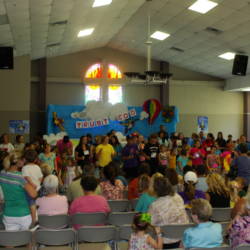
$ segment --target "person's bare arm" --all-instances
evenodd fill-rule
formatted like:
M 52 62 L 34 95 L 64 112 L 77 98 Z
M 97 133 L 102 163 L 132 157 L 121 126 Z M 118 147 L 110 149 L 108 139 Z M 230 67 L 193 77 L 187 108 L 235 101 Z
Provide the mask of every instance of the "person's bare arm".
M 25 190 L 29 195 L 30 196 L 33 198 L 36 198 L 37 194 L 36 188 L 33 187 L 30 183 L 26 183 L 24 187 Z
M 32 179 L 28 176 L 26 176 L 24 177 L 27 182 L 34 188 L 36 189 L 37 186 L 33 183 Z
M 210 195 L 207 193 L 205 193 L 206 200 L 210 201 Z
M 156 240 L 154 239 L 150 236 L 148 236 L 147 241 L 147 243 L 155 249 L 162 249 L 163 245 L 163 240 L 161 236 L 159 235 L 157 235 L 157 239 Z

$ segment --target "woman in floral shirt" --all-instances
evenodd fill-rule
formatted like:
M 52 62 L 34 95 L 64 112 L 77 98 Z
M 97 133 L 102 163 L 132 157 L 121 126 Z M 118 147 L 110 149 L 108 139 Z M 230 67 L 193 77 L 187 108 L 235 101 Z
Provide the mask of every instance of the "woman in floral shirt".
M 174 192 L 173 188 L 168 179 L 164 177 L 157 177 L 154 182 L 154 189 L 158 199 L 152 203 L 150 207 L 148 212 L 152 215 L 152 222 L 151 220 L 152 225 L 157 226 L 161 226 L 171 224 L 185 224 L 189 223 L 189 220 L 185 210 L 184 202 L 180 195 Z M 164 238 L 164 249 L 178 248 L 180 243 L 180 239 L 172 239 Z
M 117 172 L 114 166 L 115 165 L 110 164 L 105 167 L 103 172 L 105 179 L 105 181 L 102 181 L 100 184 L 102 195 L 108 200 L 119 200 L 124 199 L 124 193 L 125 187 L 120 179 L 116 179 Z
M 247 194 L 245 198 L 245 206 L 244 213 L 240 215 L 241 214 L 236 215 L 229 230 L 229 234 L 230 244 L 233 249 L 237 248 L 239 245 L 246 244 L 250 244 L 250 187 Z

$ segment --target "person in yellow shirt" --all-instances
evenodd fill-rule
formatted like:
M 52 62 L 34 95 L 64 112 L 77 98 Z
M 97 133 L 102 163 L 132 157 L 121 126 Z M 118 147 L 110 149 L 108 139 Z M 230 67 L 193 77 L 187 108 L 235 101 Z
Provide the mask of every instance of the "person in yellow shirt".
M 109 144 L 109 138 L 108 136 L 104 136 L 102 139 L 101 145 L 100 143 L 96 148 L 96 154 L 98 161 L 98 166 L 103 168 L 104 167 L 110 163 L 115 155 L 115 151 L 112 145 Z

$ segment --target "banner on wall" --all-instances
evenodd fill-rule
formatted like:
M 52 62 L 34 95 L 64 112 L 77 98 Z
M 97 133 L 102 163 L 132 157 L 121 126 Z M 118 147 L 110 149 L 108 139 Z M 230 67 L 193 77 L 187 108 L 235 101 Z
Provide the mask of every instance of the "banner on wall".
M 137 114 L 135 109 L 130 109 L 127 113 L 123 113 L 118 115 L 116 118 L 117 121 L 124 121 L 130 118 L 135 117 L 136 117 Z
M 109 125 L 109 121 L 108 118 L 105 118 L 105 119 L 93 121 L 94 120 L 90 121 L 77 121 L 76 124 L 76 128 L 78 129 L 91 128 L 104 126 Z
M 9 132 L 13 134 L 29 134 L 30 130 L 30 125 L 29 120 L 9 120 Z
M 142 106 L 136 106 L 120 107 L 115 105 L 102 108 L 102 104 L 93 110 L 92 104 L 89 109 L 82 105 L 48 105 L 47 118 L 47 134 L 56 134 L 60 132 L 60 128 L 54 124 L 54 120 L 53 113 L 56 112 L 57 116 L 63 119 L 65 131 L 69 136 L 71 138 L 79 138 L 84 134 L 90 133 L 93 136 L 106 134 L 113 130 L 120 132 L 125 135 L 137 132 L 141 134 L 146 138 L 152 134 L 159 130 L 160 125 L 164 125 L 170 134 L 176 131 L 176 126 L 179 121 L 179 114 L 177 106 L 174 109 L 174 115 L 170 122 L 163 120 L 161 113 L 156 117 L 155 121 L 151 124 L 148 123 L 149 114 L 145 112 Z
M 198 116 L 197 120 L 198 126 L 198 133 L 201 131 L 205 132 L 203 133 L 208 133 L 208 117 L 204 116 Z

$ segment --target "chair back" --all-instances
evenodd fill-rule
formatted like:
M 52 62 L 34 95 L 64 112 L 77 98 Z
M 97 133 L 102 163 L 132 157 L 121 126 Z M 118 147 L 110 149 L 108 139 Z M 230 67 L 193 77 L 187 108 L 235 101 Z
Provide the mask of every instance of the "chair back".
M 32 242 L 32 234 L 30 231 L 24 230 L 26 231 L 0 231 L 0 246 L 18 247 L 19 246 L 27 245 Z
M 78 213 L 71 216 L 71 224 L 76 225 L 76 224 L 86 226 L 92 226 L 100 224 L 106 224 L 107 222 L 107 217 L 106 213 Z
M 112 240 L 115 240 L 116 234 L 116 228 L 113 226 L 108 226 L 84 226 L 79 229 L 78 228 L 77 235 L 78 242 L 98 243 L 105 242 Z
M 226 222 L 231 220 L 231 208 L 213 208 L 211 220 L 215 222 Z
M 229 225 L 230 222 L 220 222 L 219 225 L 220 223 L 222 227 L 222 231 L 223 235 L 226 235 L 227 233 L 227 229 Z
M 130 201 L 132 209 L 133 210 L 135 210 L 137 203 L 139 199 L 134 199 L 130 200 Z
M 55 215 L 51 216 L 47 215 L 39 215 L 38 218 L 39 226 L 43 228 L 50 229 L 59 229 L 68 227 L 69 223 L 69 216 L 64 214 L 62 215 Z
M 124 212 L 128 211 L 129 207 L 129 201 L 127 200 L 108 200 L 108 202 L 112 212 Z
M 192 227 L 196 225 L 192 223 L 189 224 L 172 224 L 161 226 L 162 232 L 163 230 L 164 237 L 176 239 L 181 239 L 183 238 L 183 234 L 186 229 Z
M 248 245 L 241 245 L 236 248 L 236 250 L 249 250 L 250 248 L 250 244 Z
M 122 225 L 120 226 L 119 227 L 119 240 L 125 240 L 129 241 L 131 234 L 132 234 L 132 230 L 131 225 Z
M 136 212 L 113 212 L 115 213 L 110 213 L 108 219 L 109 224 L 117 226 L 126 225 L 124 224 L 129 224 L 131 225 L 133 221 L 134 215 L 135 217 Z
M 74 230 L 72 229 L 51 230 L 40 229 L 42 230 L 39 230 L 35 231 L 35 240 L 36 244 L 42 245 L 57 246 L 61 246 L 65 245 L 70 244 L 74 245 L 75 243 L 76 235 Z
M 190 248 L 190 250 L 209 250 L 207 249 L 216 250 L 232 250 L 232 248 L 227 245 L 218 247 L 210 248 Z

